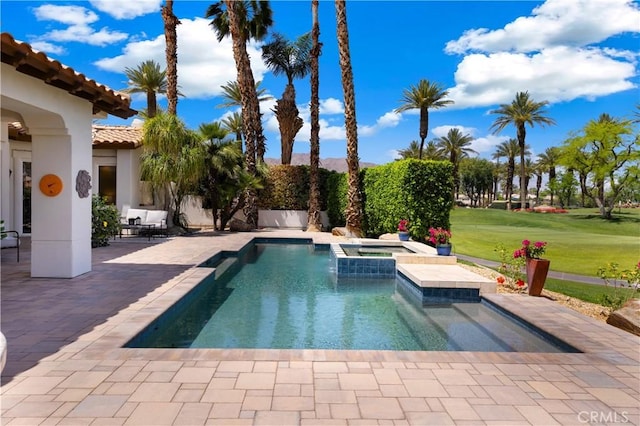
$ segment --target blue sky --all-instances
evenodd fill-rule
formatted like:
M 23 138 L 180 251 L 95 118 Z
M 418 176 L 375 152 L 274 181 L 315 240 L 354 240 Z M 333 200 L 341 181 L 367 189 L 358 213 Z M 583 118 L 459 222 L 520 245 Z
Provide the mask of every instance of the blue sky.
M 528 128 L 527 140 L 534 155 L 560 143 L 587 122 L 605 112 L 617 117 L 630 116 L 639 100 L 638 56 L 640 49 L 640 5 L 626 0 L 549 0 L 545 2 L 513 1 L 407 1 L 347 1 L 351 54 L 355 83 L 360 159 L 367 162 L 388 163 L 413 140 L 418 140 L 419 115 L 415 112 L 395 113 L 404 89 L 424 78 L 448 88 L 454 105 L 431 113 L 427 141 L 446 134 L 451 127 L 458 127 L 474 137 L 473 147 L 481 157 L 489 158 L 498 143 L 516 135 L 512 126 L 495 136 L 489 130 L 496 116 L 488 113 L 502 103 L 510 103 L 518 91 L 528 90 L 535 101 L 549 100 L 548 115 L 557 121 L 557 126 Z M 133 67 L 150 58 L 164 65 L 164 35 L 160 12 L 161 0 L 1 1 L 2 30 L 91 78 L 116 90 L 127 87 L 124 67 Z M 220 85 L 236 78 L 230 39 L 219 43 L 203 15 L 210 2 L 177 0 L 173 11 L 183 23 L 178 28 L 178 83 L 186 97 L 179 100 L 178 113 L 190 128 L 219 119 L 231 111 L 215 107 L 221 102 Z M 320 62 L 321 157 L 344 157 L 346 152 L 342 93 L 336 39 L 334 2 L 320 1 L 322 54 Z M 311 1 L 272 1 L 275 25 L 272 29 L 293 39 L 311 29 Z M 273 76 L 260 60 L 260 42 L 249 46 L 255 76 L 274 98 L 280 98 L 287 78 Z M 309 152 L 309 79 L 296 80 L 297 101 L 305 124 L 296 141 L 293 152 Z M 271 101 L 262 104 L 268 157 L 279 158 L 280 141 Z M 133 96 L 133 108 L 145 108 L 144 96 Z M 111 117 L 105 123 L 123 125 L 133 122 Z

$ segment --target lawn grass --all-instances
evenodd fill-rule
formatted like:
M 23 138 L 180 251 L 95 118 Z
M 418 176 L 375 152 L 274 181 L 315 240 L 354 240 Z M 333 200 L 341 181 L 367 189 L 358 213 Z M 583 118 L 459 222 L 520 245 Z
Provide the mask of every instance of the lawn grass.
M 455 208 L 451 213 L 451 227 L 455 252 L 485 259 L 497 261 L 501 260 L 495 249 L 501 243 L 511 252 L 520 247 L 522 240 L 545 241 L 549 244 L 544 258 L 551 260 L 551 270 L 593 276 L 597 276 L 598 268 L 610 262 L 618 263 L 621 269 L 630 269 L 636 265 L 640 259 L 640 209 L 625 209 L 620 212 L 614 211 L 614 219 L 608 221 L 600 218 L 596 209 L 578 209 L 566 214 L 554 214 L 511 212 L 502 210 Z
M 616 300 L 618 299 L 627 300 L 633 297 L 640 297 L 639 292 L 631 288 L 616 288 L 612 286 L 604 286 L 582 283 L 551 278 L 547 278 L 545 282 L 545 289 L 579 299 L 588 302 L 603 305 L 607 305 L 604 300 Z

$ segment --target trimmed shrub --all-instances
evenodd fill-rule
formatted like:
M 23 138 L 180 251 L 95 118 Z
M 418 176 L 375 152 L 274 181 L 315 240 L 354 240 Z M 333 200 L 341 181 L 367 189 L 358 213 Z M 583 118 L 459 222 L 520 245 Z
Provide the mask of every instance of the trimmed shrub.
M 269 165 L 264 188 L 259 193 L 259 208 L 267 210 L 308 210 L 309 202 L 309 166 L 274 165 L 270 167 Z M 320 209 L 325 211 L 327 207 L 327 180 L 330 175 L 334 173 L 324 169 L 319 169 Z
M 330 223 L 332 227 L 341 226 L 345 225 L 346 221 L 345 215 L 345 211 L 347 204 L 348 176 L 347 173 L 332 173 L 327 180 L 327 212 Z
M 119 233 L 120 227 L 120 214 L 116 206 L 106 202 L 105 199 L 97 195 L 92 195 L 92 248 L 105 246 L 109 245 L 108 241 L 113 236 Z
M 452 164 L 447 161 L 438 161 L 407 159 L 367 169 L 363 179 L 365 199 L 365 232 L 368 236 L 377 237 L 384 233 L 396 233 L 399 220 L 404 219 L 409 220 L 409 232 L 415 240 L 424 240 L 430 227 L 450 228 L 449 214 L 453 206 L 452 193 L 453 189 Z

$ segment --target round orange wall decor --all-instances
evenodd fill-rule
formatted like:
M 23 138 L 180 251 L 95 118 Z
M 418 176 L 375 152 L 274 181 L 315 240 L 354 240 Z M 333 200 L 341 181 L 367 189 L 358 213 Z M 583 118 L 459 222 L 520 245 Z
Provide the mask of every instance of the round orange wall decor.
M 45 195 L 52 197 L 56 196 L 60 194 L 63 188 L 63 183 L 60 177 L 54 174 L 47 174 L 42 177 L 39 182 L 39 187 L 42 193 Z

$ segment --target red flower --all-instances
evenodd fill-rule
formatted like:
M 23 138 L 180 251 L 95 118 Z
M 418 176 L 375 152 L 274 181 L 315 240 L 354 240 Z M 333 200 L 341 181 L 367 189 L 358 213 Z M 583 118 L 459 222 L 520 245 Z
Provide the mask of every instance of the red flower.
M 523 284 L 525 284 L 523 280 L 519 279 L 518 279 L 516 283 L 517 285 L 517 286 L 521 287 L 525 285 Z
M 505 280 L 506 279 L 502 276 L 500 276 L 497 278 L 497 282 L 500 284 L 504 284 Z
M 530 241 L 526 239 L 522 241 L 522 245 L 525 247 L 529 246 L 530 245 Z

